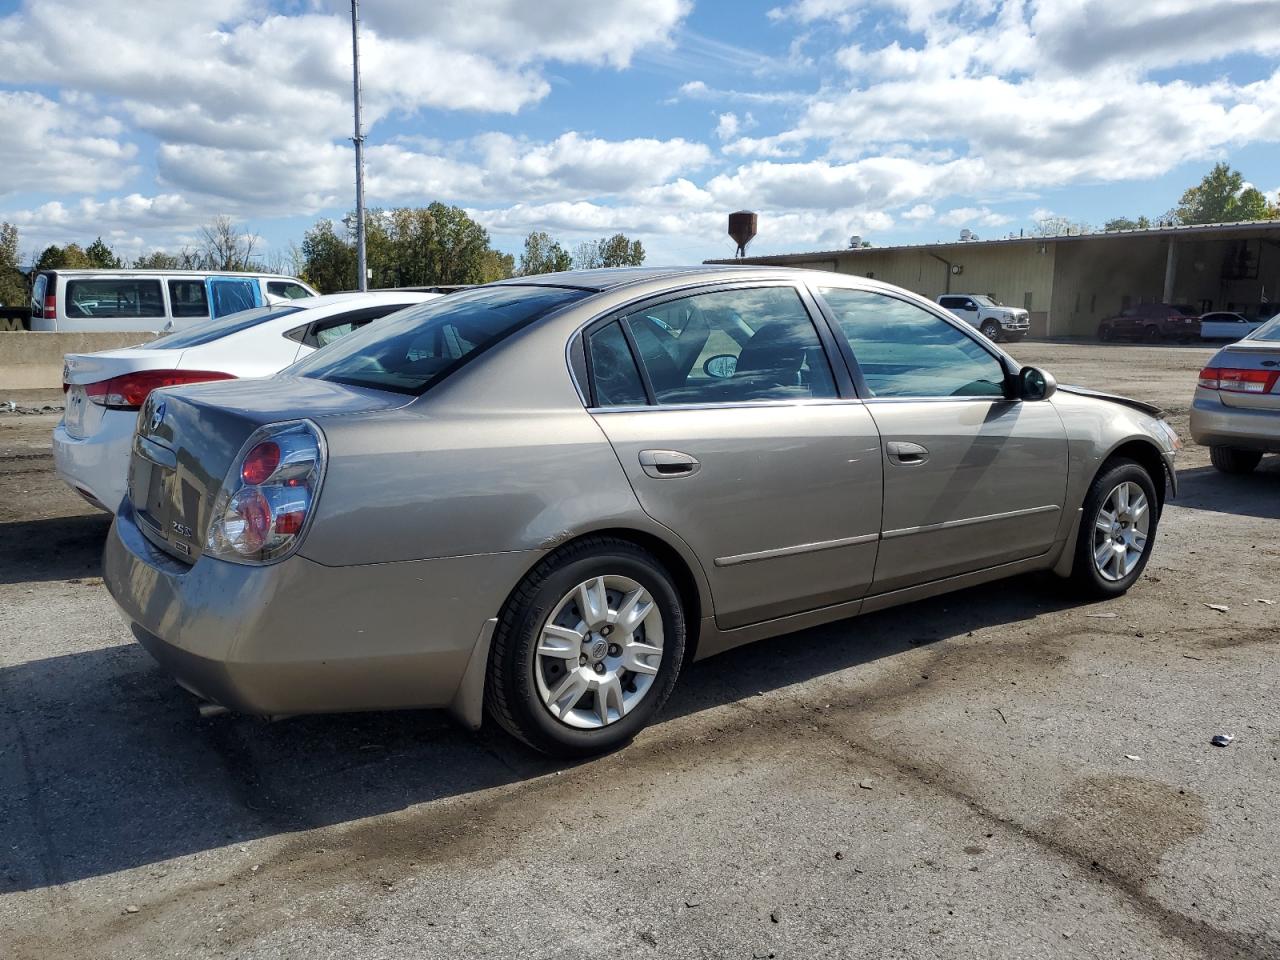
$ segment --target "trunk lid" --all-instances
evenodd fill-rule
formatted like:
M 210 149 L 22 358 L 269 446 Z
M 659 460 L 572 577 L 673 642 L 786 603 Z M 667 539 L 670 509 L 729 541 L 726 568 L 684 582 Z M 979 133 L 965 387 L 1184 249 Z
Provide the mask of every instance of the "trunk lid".
M 1252 340 L 1244 340 L 1224 347 L 1209 365 L 1213 367 L 1261 371 L 1277 374 L 1276 381 L 1269 393 L 1248 393 L 1231 390 L 1221 390 L 1218 395 L 1225 406 L 1244 409 L 1271 410 L 1280 413 L 1280 342 Z
M 232 380 L 157 390 L 150 395 L 140 414 L 131 459 L 128 482 L 129 496 L 142 531 L 152 543 L 174 557 L 192 564 L 201 555 L 214 503 L 235 457 L 253 432 L 268 424 L 306 418 L 317 421 L 327 417 L 353 415 L 405 405 L 415 398 L 307 378 L 278 377 L 260 380 Z
M 76 439 L 84 439 L 94 435 L 100 427 L 106 410 L 89 400 L 85 390 L 86 385 L 142 370 L 176 368 L 181 357 L 181 351 L 165 351 L 132 347 L 85 354 L 68 354 L 64 355 L 63 382 L 67 392 L 63 424 L 70 436 Z

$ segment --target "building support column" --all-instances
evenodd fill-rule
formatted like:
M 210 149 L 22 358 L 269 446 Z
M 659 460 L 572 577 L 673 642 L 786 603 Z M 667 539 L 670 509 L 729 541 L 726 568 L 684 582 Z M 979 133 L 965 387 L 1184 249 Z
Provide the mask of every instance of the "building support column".
M 1173 303 L 1177 263 L 1177 244 L 1171 239 L 1168 244 L 1162 303 Z

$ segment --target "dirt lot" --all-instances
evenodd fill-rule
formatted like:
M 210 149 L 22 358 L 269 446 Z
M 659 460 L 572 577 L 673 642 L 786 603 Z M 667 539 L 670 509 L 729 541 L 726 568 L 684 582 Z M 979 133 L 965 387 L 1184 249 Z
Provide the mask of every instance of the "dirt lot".
M 1049 577 L 1028 577 L 765 642 L 697 665 L 683 679 L 661 722 L 619 755 L 561 767 L 527 754 L 491 730 L 473 737 L 431 712 L 312 718 L 269 724 L 245 718 L 197 719 L 191 698 L 171 684 L 131 640 L 101 585 L 97 560 L 107 521 L 87 511 L 53 479 L 46 438 L 55 416 L 0 415 L 0 955 L 7 958 L 520 956 L 1089 958 L 1280 957 L 1280 736 L 1277 705 L 1280 613 L 1280 457 L 1250 478 L 1220 477 L 1197 447 L 1184 452 L 1182 496 L 1168 508 L 1148 574 L 1124 600 L 1085 607 L 1066 600 Z M 1023 344 L 1013 351 L 1071 381 L 1160 402 L 1184 435 L 1192 378 L 1211 351 L 1198 348 Z M 1238 737 L 1227 749 L 1209 745 L 1219 731 Z

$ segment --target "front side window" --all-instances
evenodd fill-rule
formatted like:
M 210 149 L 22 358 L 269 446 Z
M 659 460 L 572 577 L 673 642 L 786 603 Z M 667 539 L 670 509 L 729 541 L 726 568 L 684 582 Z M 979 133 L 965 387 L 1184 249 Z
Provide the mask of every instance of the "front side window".
M 413 395 L 421 394 L 473 357 L 530 323 L 589 295 L 586 290 L 530 285 L 505 284 L 467 290 L 403 310 L 379 323 L 370 324 L 287 369 L 288 374 Z
M 125 278 L 116 279 L 68 280 L 66 287 L 66 316 L 74 318 L 163 317 L 165 313 L 160 281 Z
M 794 287 L 782 286 L 699 294 L 636 311 L 622 318 L 634 341 L 658 404 L 730 403 L 769 400 L 793 400 L 836 397 L 832 371 L 812 321 Z
M 209 315 L 206 288 L 204 280 L 168 280 L 172 313 L 175 318 L 205 317 Z
M 977 396 L 1000 397 L 1004 396 L 1004 366 L 968 335 L 951 324 L 916 305 L 879 293 L 841 288 L 823 288 L 819 291 L 830 307 L 853 352 L 872 396 L 921 398 Z
M 267 290 L 270 295 L 278 296 L 290 299 L 299 299 L 311 297 L 311 292 L 298 283 L 290 281 L 268 281 Z

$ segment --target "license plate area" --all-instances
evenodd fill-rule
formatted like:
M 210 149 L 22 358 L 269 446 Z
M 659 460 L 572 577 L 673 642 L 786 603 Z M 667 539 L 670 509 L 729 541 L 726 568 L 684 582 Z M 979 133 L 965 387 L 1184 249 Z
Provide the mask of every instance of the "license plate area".
M 129 484 L 130 498 L 144 534 L 157 546 L 174 556 L 190 561 L 193 553 L 191 542 L 195 533 L 187 516 L 194 517 L 198 512 L 198 500 L 189 484 L 181 483 L 175 455 L 170 450 L 143 437 L 136 437 L 130 471 Z

